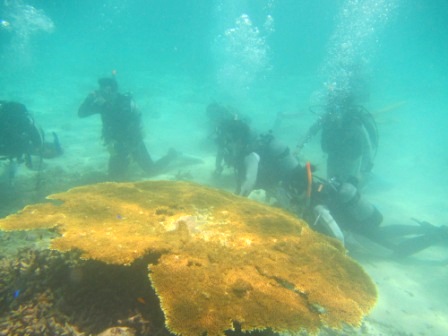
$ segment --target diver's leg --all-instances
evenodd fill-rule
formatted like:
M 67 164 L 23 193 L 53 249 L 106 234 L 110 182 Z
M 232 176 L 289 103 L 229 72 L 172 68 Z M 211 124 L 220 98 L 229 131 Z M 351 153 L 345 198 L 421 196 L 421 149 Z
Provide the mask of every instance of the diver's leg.
M 162 171 L 167 169 L 168 165 L 174 160 L 179 157 L 179 153 L 175 150 L 174 149 L 170 149 L 167 154 L 162 157 L 155 162 L 154 165 L 154 170 L 157 172 L 162 172 Z
M 431 226 L 417 225 L 388 225 L 390 226 L 379 227 L 377 230 L 369 232 L 369 238 L 373 241 L 392 250 L 396 257 L 406 257 L 412 255 L 436 244 L 444 241 L 448 242 L 448 228 L 441 226 L 441 227 L 430 225 Z M 398 242 L 394 243 L 393 241 L 398 239 Z
M 143 140 L 136 148 L 133 153 L 133 157 L 134 159 L 146 173 L 151 174 L 157 174 L 163 172 L 174 159 L 178 157 L 178 153 L 174 149 L 170 149 L 167 154 L 156 161 L 153 161 L 149 153 L 146 148 L 145 143 L 144 145 Z
M 364 236 L 373 242 L 379 245 L 392 251 L 393 253 L 396 249 L 396 244 L 394 243 L 388 238 L 391 238 L 380 229 L 383 227 L 379 227 L 378 226 L 374 227 L 371 227 L 365 230 L 356 232 Z
M 395 251 L 395 256 L 400 257 L 406 257 L 414 254 L 430 247 L 440 240 L 440 237 L 433 234 L 426 234 L 407 239 L 398 244 L 397 245 Z
M 125 147 L 119 144 L 110 144 L 109 149 L 110 155 L 108 169 L 109 175 L 111 179 L 117 181 L 125 179 L 128 166 L 129 166 L 130 160 L 129 155 L 126 150 Z
M 0 166 L 2 166 L 2 170 L 0 173 L 0 183 L 3 183 L 8 186 L 13 186 L 13 182 L 19 165 L 16 159 L 10 159 L 5 163 Z
M 136 147 L 132 154 L 134 160 L 146 173 L 150 174 L 154 173 L 154 171 L 155 165 L 145 145 L 142 140 Z
M 415 220 L 419 223 L 419 226 L 413 226 L 418 228 L 419 233 L 417 236 L 404 240 L 398 244 L 397 248 L 396 255 L 401 257 L 410 255 L 421 251 L 431 246 L 438 244 L 448 244 L 448 227 L 444 225 L 440 226 L 435 226 L 428 222 Z
M 398 245 L 397 240 L 400 241 L 404 239 L 408 238 L 409 235 L 414 235 L 416 231 L 413 229 L 418 227 L 417 226 L 409 225 L 390 225 L 386 226 L 377 226 L 365 228 L 361 233 L 372 241 L 395 252 Z
M 398 224 L 394 225 L 390 225 L 382 226 L 378 229 L 382 234 L 383 236 L 388 237 L 392 239 L 397 238 L 402 238 L 406 236 L 417 235 L 425 234 L 427 231 L 427 229 L 421 226 L 417 225 L 403 225 Z
M 108 170 L 110 178 L 115 181 L 121 180 L 125 179 L 127 170 L 129 164 L 129 160 L 126 156 L 112 155 L 111 155 L 109 159 L 109 163 Z

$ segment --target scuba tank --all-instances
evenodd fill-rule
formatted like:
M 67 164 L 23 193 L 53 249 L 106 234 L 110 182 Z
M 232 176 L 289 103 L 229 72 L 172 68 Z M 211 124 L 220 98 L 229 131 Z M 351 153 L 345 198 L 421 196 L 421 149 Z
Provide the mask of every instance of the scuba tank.
M 363 231 L 378 227 L 382 221 L 383 216 L 375 206 L 363 198 L 356 187 L 350 183 L 346 182 L 341 184 L 337 190 L 337 196 L 336 194 L 338 209 L 336 211 L 346 218 L 345 222 L 355 229 Z
M 313 208 L 313 212 L 315 216 L 316 220 L 315 219 L 314 225 L 318 226 L 319 229 L 325 231 L 325 233 L 341 241 L 344 246 L 344 237 L 343 233 L 334 219 L 329 210 L 324 205 L 318 205 Z

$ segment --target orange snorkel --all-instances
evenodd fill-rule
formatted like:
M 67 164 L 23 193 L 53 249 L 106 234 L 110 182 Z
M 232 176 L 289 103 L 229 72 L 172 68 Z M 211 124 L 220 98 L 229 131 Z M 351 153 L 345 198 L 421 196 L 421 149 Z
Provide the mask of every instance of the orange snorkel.
M 311 165 L 309 161 L 307 162 L 306 163 L 307 180 L 307 184 L 306 201 L 306 207 L 310 207 L 309 206 L 311 202 L 312 183 L 312 176 Z

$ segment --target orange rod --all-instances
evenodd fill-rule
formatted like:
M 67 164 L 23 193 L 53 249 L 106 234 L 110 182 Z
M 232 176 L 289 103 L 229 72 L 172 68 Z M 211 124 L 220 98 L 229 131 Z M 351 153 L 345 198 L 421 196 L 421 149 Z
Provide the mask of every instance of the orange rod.
M 307 179 L 308 183 L 307 188 L 307 193 L 306 195 L 309 200 L 311 196 L 312 186 L 312 174 L 310 162 L 308 162 L 310 161 L 306 162 Z

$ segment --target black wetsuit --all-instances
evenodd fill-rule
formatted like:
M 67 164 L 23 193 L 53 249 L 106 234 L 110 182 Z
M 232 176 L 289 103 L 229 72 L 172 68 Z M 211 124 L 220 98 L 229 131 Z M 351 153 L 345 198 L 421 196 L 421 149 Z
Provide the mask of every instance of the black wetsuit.
M 285 183 L 290 178 L 291 172 L 300 164 L 292 154 L 288 146 L 282 142 L 278 140 L 272 135 L 270 133 L 264 134 L 258 137 L 253 150 L 260 155 L 260 161 L 256 187 L 268 191 L 274 191 L 278 188 L 280 184 Z
M 330 113 L 323 119 L 322 126 L 321 142 L 322 150 L 328 154 L 327 163 L 327 178 L 337 177 L 344 181 L 351 177 L 360 177 L 357 175 L 367 173 L 373 168 L 373 161 L 378 143 L 378 136 L 373 118 L 366 110 L 359 106 L 347 106 L 344 111 Z
M 373 163 L 378 145 L 378 130 L 373 116 L 365 109 L 361 106 L 348 104 L 348 105 L 336 110 L 334 106 L 329 106 L 327 111 L 312 125 L 304 137 L 297 145 L 297 150 L 300 151 L 306 143 L 321 130 L 321 145 L 323 152 L 328 153 L 327 164 L 327 178 L 337 177 L 344 181 L 354 177 L 359 178 L 363 175 L 370 172 L 373 167 Z
M 80 107 L 78 113 L 79 117 L 86 117 L 95 114 L 100 114 L 102 119 L 103 127 L 102 134 L 105 144 L 108 148 L 110 153 L 109 166 L 109 174 L 114 179 L 123 179 L 132 158 L 146 173 L 154 173 L 157 167 L 149 154 L 143 141 L 141 122 L 141 115 L 134 103 L 130 95 L 117 93 L 113 98 L 100 104 L 97 103 L 97 97 L 99 93 L 95 92 L 88 95 Z
M 344 186 L 347 186 L 354 191 L 348 198 L 342 191 L 341 185 L 333 185 L 327 182 L 321 183 L 313 182 L 311 203 L 304 213 L 305 219 L 311 224 L 316 221 L 315 215 L 312 210 L 317 205 L 324 205 L 330 212 L 336 222 L 343 231 L 349 231 L 364 236 L 374 242 L 389 249 L 398 257 L 410 256 L 444 240 L 448 243 L 448 228 L 444 226 L 438 227 L 426 222 L 421 222 L 417 221 L 418 225 L 382 225 L 383 216 L 374 205 L 364 199 L 352 184 L 345 182 Z
M 43 144 L 42 134 L 24 105 L 16 102 L 10 102 L 0 101 L 0 158 L 12 160 L 15 159 L 20 161 L 24 160 L 30 166 L 29 156 L 33 154 L 38 154 Z
M 263 189 L 270 195 L 275 196 L 278 186 L 289 178 L 292 170 L 300 164 L 291 153 L 288 146 L 279 141 L 270 133 L 264 134 L 257 137 L 252 134 L 247 124 L 239 120 L 231 120 L 223 123 L 220 126 L 217 139 L 218 149 L 216 159 L 216 171 L 221 171 L 223 162 L 228 166 L 234 168 L 236 177 L 236 193 L 243 196 L 247 196 L 253 189 Z

